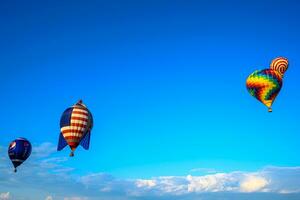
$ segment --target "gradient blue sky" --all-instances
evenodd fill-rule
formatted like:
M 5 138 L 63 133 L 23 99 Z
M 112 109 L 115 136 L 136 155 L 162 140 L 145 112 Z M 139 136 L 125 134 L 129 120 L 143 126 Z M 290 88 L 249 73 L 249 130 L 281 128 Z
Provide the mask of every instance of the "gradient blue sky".
M 300 166 L 299 90 L 300 36 L 300 4 L 296 1 L 162 1 L 112 1 L 1 1 L 0 6 L 1 43 L 0 48 L 0 81 L 2 113 L 0 129 L 2 135 L 0 145 L 6 147 L 10 141 L 20 136 L 27 137 L 34 146 L 46 142 L 57 144 L 59 130 L 59 120 L 63 110 L 74 104 L 78 99 L 82 99 L 94 115 L 95 124 L 92 134 L 91 148 L 88 152 L 79 148 L 76 152 L 75 157 L 66 161 L 63 166 L 75 168 L 74 174 L 82 175 L 90 173 L 104 172 L 122 178 L 145 178 L 176 175 L 183 176 L 192 173 L 200 176 L 203 170 L 191 170 L 197 168 L 212 169 L 223 172 L 238 171 L 254 171 L 270 165 L 291 167 Z M 285 76 L 283 88 L 273 107 L 273 113 L 268 113 L 266 108 L 248 94 L 245 85 L 245 78 L 256 69 L 268 68 L 270 61 L 277 56 L 286 56 L 290 62 L 290 67 Z M 69 154 L 69 148 L 55 155 L 64 156 Z

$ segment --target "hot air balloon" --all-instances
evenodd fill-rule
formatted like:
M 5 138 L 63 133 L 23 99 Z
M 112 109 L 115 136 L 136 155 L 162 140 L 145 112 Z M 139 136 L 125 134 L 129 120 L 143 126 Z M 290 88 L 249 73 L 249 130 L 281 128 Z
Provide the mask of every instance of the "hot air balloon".
M 14 168 L 14 172 L 17 172 L 17 167 L 23 163 L 30 155 L 31 153 L 32 147 L 30 143 L 27 139 L 23 138 L 17 138 L 17 139 L 11 142 L 8 149 L 8 153 L 9 157 L 13 164 L 15 169 Z
M 284 74 L 288 67 L 288 59 L 281 57 L 280 57 L 273 59 L 270 65 L 270 69 L 258 70 L 254 72 L 248 77 L 246 81 L 246 85 L 247 89 L 250 94 L 251 95 L 268 107 L 268 111 L 272 113 L 272 105 L 274 102 L 282 87 L 283 77 Z
M 278 72 L 279 72 L 282 77 L 284 76 L 284 74 L 288 68 L 288 61 L 287 59 L 282 57 L 278 57 L 278 58 L 273 59 L 270 65 L 270 69 L 274 70 Z
M 75 149 L 77 148 L 79 144 L 85 149 L 87 150 L 89 149 L 90 139 L 91 130 L 93 126 L 93 118 L 91 113 L 83 103 L 81 100 L 71 107 L 67 108 L 63 113 L 60 122 L 60 133 L 58 145 L 57 149 L 58 151 L 62 150 L 65 146 L 69 145 L 71 149 L 70 157 L 73 157 Z

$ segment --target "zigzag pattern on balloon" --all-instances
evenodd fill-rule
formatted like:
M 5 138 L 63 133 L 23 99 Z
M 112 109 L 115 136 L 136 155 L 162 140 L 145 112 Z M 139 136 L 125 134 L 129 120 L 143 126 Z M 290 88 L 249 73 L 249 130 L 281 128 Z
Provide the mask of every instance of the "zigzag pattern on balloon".
M 249 93 L 260 101 L 265 105 L 270 108 L 272 105 L 282 86 L 282 78 L 279 72 L 270 69 L 266 69 L 264 70 L 256 71 L 251 74 L 248 78 L 246 82 L 247 90 L 248 88 Z

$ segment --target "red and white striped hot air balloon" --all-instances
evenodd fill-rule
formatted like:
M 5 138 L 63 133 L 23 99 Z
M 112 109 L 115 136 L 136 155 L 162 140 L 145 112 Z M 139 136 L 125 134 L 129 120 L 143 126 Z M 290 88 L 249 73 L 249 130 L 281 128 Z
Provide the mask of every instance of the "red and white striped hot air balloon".
M 58 151 L 62 150 L 65 146 L 69 145 L 71 149 L 70 157 L 74 156 L 74 152 L 76 148 L 77 148 L 79 144 L 85 149 L 89 149 L 90 139 L 91 130 L 93 126 L 93 118 L 91 113 L 83 103 L 80 99 L 76 104 L 71 107 L 67 108 L 63 113 L 60 122 L 60 133 L 58 145 L 57 149 Z

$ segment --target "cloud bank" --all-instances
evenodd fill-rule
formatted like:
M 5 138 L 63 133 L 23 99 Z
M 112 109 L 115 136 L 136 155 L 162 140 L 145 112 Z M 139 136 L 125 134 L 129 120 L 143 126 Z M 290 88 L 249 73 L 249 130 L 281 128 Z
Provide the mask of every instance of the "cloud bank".
M 0 200 L 6 200 L 10 199 L 19 200 L 27 199 L 64 200 L 91 200 L 95 199 L 110 200 L 151 200 L 156 199 L 160 200 L 169 199 L 199 200 L 238 199 L 270 199 L 274 200 L 279 199 L 300 199 L 300 167 L 281 167 L 269 166 L 255 172 L 249 172 L 237 171 L 226 173 L 218 173 L 211 170 L 205 175 L 197 176 L 188 175 L 184 176 L 163 176 L 144 179 L 120 179 L 109 174 L 103 173 L 99 173 L 89 174 L 81 176 L 74 174 L 72 168 L 64 167 L 65 157 L 57 157 L 54 155 L 55 151 L 55 146 L 50 143 L 44 143 L 36 148 L 26 166 L 22 168 L 22 172 L 17 175 L 12 172 L 11 167 L 2 155 L 0 166 Z M 198 170 L 202 168 L 194 168 Z
M 4 193 L 0 193 L 0 200 L 9 200 L 10 198 L 10 193 L 8 192 Z

